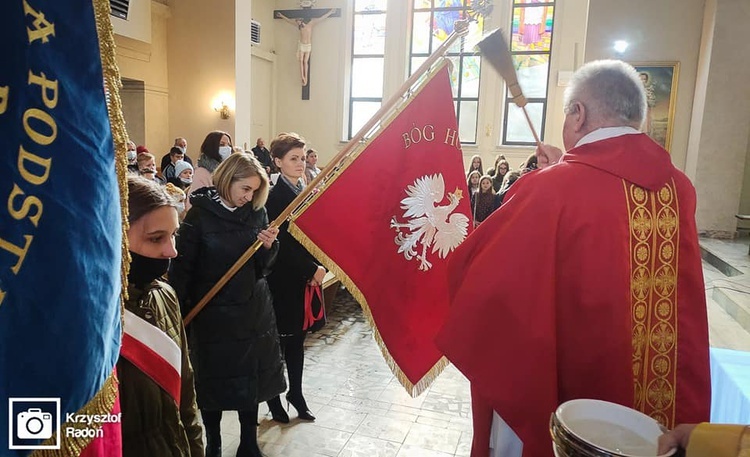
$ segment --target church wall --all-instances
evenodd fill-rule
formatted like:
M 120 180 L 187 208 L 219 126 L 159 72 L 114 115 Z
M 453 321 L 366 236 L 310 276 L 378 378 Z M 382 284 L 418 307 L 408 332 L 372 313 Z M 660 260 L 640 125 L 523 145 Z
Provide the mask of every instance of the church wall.
M 188 153 L 193 160 L 198 158 L 200 145 L 208 132 L 217 129 L 226 131 L 235 136 L 235 0 L 179 0 L 170 3 L 171 16 L 166 27 L 168 39 L 169 97 L 168 126 L 162 133 L 169 141 L 180 135 L 188 140 Z M 212 106 L 221 95 L 225 98 L 231 109 L 231 118 L 222 120 Z
M 349 14 L 352 2 L 341 0 L 327 0 L 324 5 L 320 1 L 318 8 L 342 8 L 342 17 L 329 18 L 314 27 L 312 39 L 312 50 L 310 62 L 310 100 L 301 100 L 301 82 L 298 62 L 296 55 L 299 32 L 291 25 L 279 19 L 273 19 L 274 46 L 272 50 L 276 55 L 276 108 L 275 133 L 282 131 L 294 131 L 305 137 L 309 146 L 318 150 L 323 165 L 342 148 L 341 139 L 342 112 L 346 99 L 344 95 L 346 63 L 349 57 L 345 44 L 348 39 L 346 35 L 346 19 Z M 292 0 L 277 0 L 273 9 L 299 9 L 299 2 Z
M 688 140 L 696 78 L 704 9 L 704 0 L 631 0 L 627 1 L 613 0 L 595 0 L 590 5 L 585 55 L 585 61 L 617 57 L 630 62 L 661 62 L 676 61 L 680 62 L 676 107 L 670 152 L 677 168 L 685 169 Z M 618 55 L 612 47 L 615 40 L 625 40 L 631 44 L 622 55 Z
M 746 33 L 746 25 L 750 18 L 750 4 L 745 0 L 709 0 L 707 10 L 715 16 L 715 25 L 710 38 L 712 44 L 706 58 L 708 69 L 705 81 L 705 98 L 702 122 L 694 126 L 695 134 L 692 142 L 694 153 L 696 187 L 698 198 L 697 220 L 699 230 L 716 237 L 731 237 L 735 235 L 737 224 L 734 215 L 741 209 L 748 197 L 743 198 L 743 183 L 745 179 L 745 164 L 750 133 L 750 87 L 747 83 L 750 78 L 750 47 L 738 45 Z
M 156 155 L 164 154 L 172 144 L 170 139 L 164 136 L 169 131 L 168 92 L 169 84 L 167 66 L 167 29 L 166 25 L 169 15 L 169 8 L 161 3 L 149 2 L 151 10 L 149 18 L 146 22 L 149 26 L 149 43 L 120 34 L 121 29 L 115 24 L 118 67 L 122 77 L 143 82 L 143 118 L 132 119 L 139 124 L 134 140 L 145 145 Z M 133 3 L 134 9 L 130 12 L 137 12 L 139 6 L 144 2 L 138 1 Z M 133 22 L 139 21 L 140 14 L 130 16 Z M 130 36 L 143 36 L 143 34 L 133 34 L 125 30 Z

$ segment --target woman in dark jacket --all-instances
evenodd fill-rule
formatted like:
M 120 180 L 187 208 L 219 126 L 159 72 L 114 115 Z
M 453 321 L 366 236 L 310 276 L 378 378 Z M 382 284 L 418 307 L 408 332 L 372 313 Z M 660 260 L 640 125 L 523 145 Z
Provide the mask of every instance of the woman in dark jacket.
M 282 363 L 270 292 L 264 278 L 278 251 L 277 228 L 267 228 L 268 220 L 264 207 L 269 187 L 268 179 L 259 162 L 249 154 L 236 152 L 218 166 L 213 176 L 214 187 L 200 189 L 192 195 L 193 206 L 186 216 L 178 233 L 177 245 L 179 254 L 171 266 L 169 277 L 180 299 L 183 315 L 187 314 L 257 238 L 264 245 L 227 283 L 188 326 L 191 357 L 195 371 L 197 398 L 207 436 L 207 457 L 221 456 L 220 420 L 223 410 L 238 410 L 241 427 L 241 438 L 237 456 L 261 456 L 257 441 L 257 404 L 274 397 L 285 390 Z
M 167 272 L 170 258 L 175 257 L 174 234 L 179 226 L 175 204 L 161 187 L 153 181 L 139 176 L 130 176 L 128 180 L 129 229 L 127 234 L 132 261 L 128 277 L 128 299 L 125 305 L 125 334 L 130 335 L 155 335 L 164 339 L 158 347 L 170 346 L 174 348 L 172 363 L 180 368 L 179 389 L 167 391 L 151 376 L 157 376 L 147 368 L 151 352 L 143 349 L 140 339 L 130 337 L 124 339 L 117 367 L 122 415 L 123 457 L 203 457 L 202 431 L 198 421 L 192 370 L 189 362 L 187 342 L 175 291 L 159 278 Z M 175 345 L 163 343 L 171 340 Z
M 315 421 L 314 416 L 309 409 L 302 392 L 302 380 L 304 360 L 304 343 L 306 332 L 303 328 L 304 320 L 304 294 L 306 285 L 321 286 L 325 275 L 325 270 L 305 248 L 288 233 L 288 221 L 281 225 L 279 234 L 280 246 L 279 255 L 274 270 L 268 278 L 269 285 L 273 294 L 276 317 L 289 379 L 289 391 L 285 397 L 297 410 L 299 419 Z M 280 168 L 281 175 L 270 193 L 266 206 L 270 220 L 275 218 L 291 203 L 304 187 L 303 180 L 306 165 L 303 139 L 295 134 L 282 133 L 272 141 L 270 152 L 275 164 Z M 285 423 L 290 421 L 278 397 L 268 403 L 274 420 Z

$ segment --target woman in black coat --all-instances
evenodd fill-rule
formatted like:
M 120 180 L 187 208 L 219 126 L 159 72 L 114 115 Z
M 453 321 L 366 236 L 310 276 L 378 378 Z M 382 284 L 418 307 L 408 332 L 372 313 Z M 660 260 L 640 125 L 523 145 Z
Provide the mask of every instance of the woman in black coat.
M 325 275 L 325 270 L 315 259 L 288 231 L 288 221 L 281 225 L 279 235 L 280 247 L 277 261 L 273 271 L 267 279 L 273 295 L 273 303 L 289 380 L 289 391 L 285 398 L 294 406 L 300 419 L 315 420 L 305 401 L 302 391 L 302 380 L 304 360 L 304 340 L 307 332 L 303 330 L 304 316 L 304 294 L 306 285 L 321 286 Z M 272 141 L 270 151 L 275 164 L 280 168 L 281 175 L 269 195 L 266 207 L 270 219 L 274 219 L 291 203 L 304 187 L 303 180 L 306 165 L 303 139 L 295 134 L 281 134 Z M 290 421 L 278 397 L 268 402 L 274 420 L 285 423 Z
M 267 228 L 268 220 L 264 207 L 269 187 L 268 178 L 258 161 L 249 154 L 235 153 L 218 166 L 213 176 L 215 187 L 203 188 L 192 195 L 193 204 L 178 232 L 177 247 L 179 254 L 172 264 L 168 277 L 179 297 L 183 315 L 187 314 L 257 238 L 264 245 L 228 282 L 188 326 L 188 336 L 195 376 L 197 399 L 206 431 L 208 457 L 221 456 L 220 420 L 223 410 L 238 410 L 241 427 L 241 439 L 237 456 L 261 456 L 257 441 L 257 403 L 277 396 L 286 389 L 278 337 L 269 289 L 265 277 L 278 252 L 277 228 Z

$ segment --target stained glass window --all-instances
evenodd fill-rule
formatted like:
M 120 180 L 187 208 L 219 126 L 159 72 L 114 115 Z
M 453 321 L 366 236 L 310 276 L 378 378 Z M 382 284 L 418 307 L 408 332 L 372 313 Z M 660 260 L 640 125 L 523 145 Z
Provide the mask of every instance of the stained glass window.
M 552 43 L 555 0 L 513 0 L 513 10 L 511 28 L 511 51 L 517 72 L 519 83 L 529 103 L 526 108 L 538 133 L 543 138 L 545 117 L 547 106 L 547 93 Z M 505 113 L 503 127 L 502 143 L 508 145 L 535 145 L 534 139 L 522 110 L 512 103 L 509 93 L 506 89 Z
M 353 11 L 353 36 L 349 106 L 348 138 L 352 138 L 381 106 L 383 94 L 383 85 L 386 26 L 386 8 L 387 0 L 355 0 Z
M 447 54 L 453 65 L 451 81 L 459 128 L 459 136 L 462 143 L 476 143 L 477 135 L 477 115 L 479 103 L 479 83 L 481 58 L 464 44 L 468 42 L 476 42 L 483 32 L 483 19 L 479 15 L 476 21 L 470 23 L 470 31 L 468 36 L 456 41 Z M 455 21 L 468 18 L 467 12 L 470 8 L 473 0 L 413 0 L 412 29 L 410 56 L 410 74 L 417 70 L 423 61 L 444 42 L 453 31 Z

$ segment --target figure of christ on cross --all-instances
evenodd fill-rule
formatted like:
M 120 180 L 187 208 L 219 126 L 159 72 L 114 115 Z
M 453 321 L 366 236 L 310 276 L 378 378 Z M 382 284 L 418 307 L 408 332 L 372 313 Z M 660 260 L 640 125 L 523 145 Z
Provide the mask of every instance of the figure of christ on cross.
M 312 32 L 315 25 L 324 20 L 336 12 L 334 7 L 322 16 L 308 20 L 300 19 L 291 19 L 285 16 L 282 12 L 276 10 L 276 17 L 282 19 L 286 22 L 293 25 L 299 29 L 299 39 L 298 43 L 297 56 L 300 68 L 301 81 L 303 87 L 307 85 L 308 81 L 309 61 L 312 48 Z

